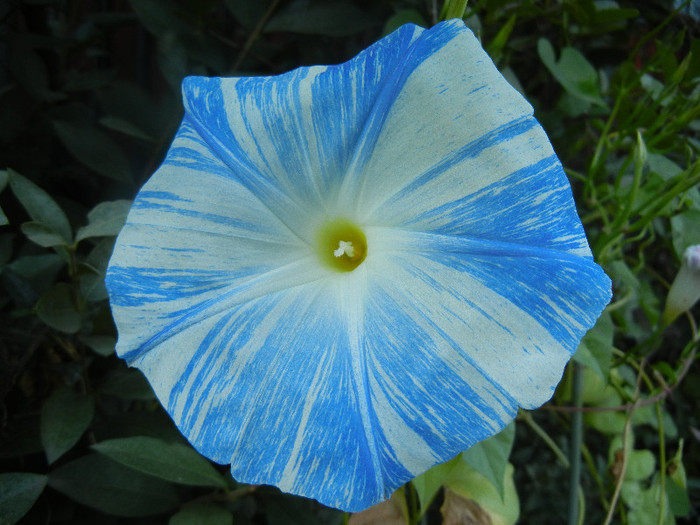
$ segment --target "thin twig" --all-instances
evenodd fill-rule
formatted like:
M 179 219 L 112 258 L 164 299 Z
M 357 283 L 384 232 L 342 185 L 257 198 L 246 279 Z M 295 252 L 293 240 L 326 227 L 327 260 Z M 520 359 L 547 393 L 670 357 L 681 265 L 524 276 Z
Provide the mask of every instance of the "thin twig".
M 280 0 L 273 0 L 270 6 L 259 20 L 255 27 L 252 31 L 245 43 L 235 62 L 231 72 L 235 73 L 238 69 L 250 50 L 254 42 L 259 36 L 268 20 L 280 2 Z
M 615 489 L 605 521 L 603 525 L 608 525 L 611 523 L 621 492 L 622 485 L 626 474 L 628 459 L 627 442 L 631 426 L 632 416 L 635 409 L 640 405 L 634 402 L 628 412 L 623 432 L 622 441 L 622 462 L 615 488 Z M 638 398 L 642 379 L 644 374 L 643 370 L 646 362 L 643 359 L 639 370 L 635 390 L 635 398 Z

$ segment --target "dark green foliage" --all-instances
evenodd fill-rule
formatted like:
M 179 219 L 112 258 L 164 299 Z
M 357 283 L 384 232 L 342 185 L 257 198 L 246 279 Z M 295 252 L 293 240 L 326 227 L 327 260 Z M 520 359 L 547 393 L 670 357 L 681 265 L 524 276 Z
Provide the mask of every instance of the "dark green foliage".
M 237 484 L 225 468 L 203 459 L 180 436 L 140 372 L 128 369 L 114 354 L 116 338 L 102 282 L 112 246 L 138 187 L 157 168 L 182 117 L 179 85 L 184 75 L 277 74 L 301 65 L 340 63 L 405 22 L 431 26 L 443 15 L 463 12 L 463 1 L 399 0 L 149 0 L 78 2 L 64 0 L 14 0 L 1 5 L 0 84 L 0 403 L 0 523 L 129 523 L 189 525 L 344 523 L 344 514 L 270 488 Z M 567 495 L 572 458 L 582 458 L 581 499 L 586 523 L 612 522 L 629 524 L 696 523 L 700 498 L 700 442 L 697 307 L 666 327 L 661 321 L 667 292 L 686 246 L 700 243 L 700 28 L 697 21 L 671 12 L 670 1 L 637 2 L 472 0 L 464 16 L 503 73 L 533 104 L 570 176 L 578 208 L 595 256 L 614 281 L 614 301 L 583 341 L 575 357 L 583 372 L 569 368 L 553 400 L 541 410 L 523 414 L 503 433 L 419 477 L 391 500 L 416 522 L 441 523 L 439 507 L 447 497 L 473 499 L 494 516 L 526 523 L 564 523 L 575 507 Z M 582 449 L 572 450 L 571 426 L 582 409 L 569 406 L 578 397 L 584 407 Z

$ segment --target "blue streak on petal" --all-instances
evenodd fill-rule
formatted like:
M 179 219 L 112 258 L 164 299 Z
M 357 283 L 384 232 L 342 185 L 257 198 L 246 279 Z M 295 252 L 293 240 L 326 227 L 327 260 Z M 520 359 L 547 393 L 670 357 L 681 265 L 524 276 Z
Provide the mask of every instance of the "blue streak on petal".
M 232 275 L 230 272 L 222 272 L 190 269 L 186 270 L 169 270 L 145 268 L 128 268 L 112 266 L 108 269 L 110 287 L 113 292 L 112 304 L 119 307 L 128 307 L 133 308 L 156 302 L 165 302 L 176 301 L 200 295 L 204 292 L 226 287 Z
M 427 260 L 441 264 L 475 278 L 525 312 L 548 330 L 552 337 L 573 353 L 583 335 L 594 323 L 599 314 L 597 306 L 606 304 L 610 297 L 610 281 L 601 268 L 589 258 L 534 245 L 528 245 L 497 241 L 489 239 L 467 238 L 446 234 L 410 232 L 411 243 L 402 249 L 422 256 Z M 457 296 L 462 302 L 485 314 L 468 296 Z M 492 318 L 495 324 L 507 329 L 498 319 Z M 441 286 L 436 280 L 431 283 L 436 287 Z M 453 289 L 446 292 L 453 294 L 458 292 Z
M 435 27 L 429 31 L 422 32 L 416 40 L 411 42 L 405 54 L 396 63 L 391 75 L 384 80 L 383 86 L 376 99 L 372 110 L 366 120 L 344 177 L 344 192 L 362 195 L 365 166 L 371 158 L 390 111 L 398 94 L 408 78 L 418 66 L 447 42 L 453 39 L 460 31 L 459 24 L 446 23 Z
M 376 473 L 366 440 L 365 429 L 359 419 L 357 403 L 352 391 L 351 368 L 347 347 L 348 328 L 335 309 L 329 306 L 336 298 L 319 296 L 318 290 L 308 289 L 303 292 L 291 290 L 267 296 L 225 312 L 198 337 L 201 343 L 177 383 L 171 390 L 167 404 L 178 425 L 200 451 L 222 463 L 233 460 L 234 474 L 255 483 L 274 483 L 293 493 L 314 493 L 314 497 L 328 505 L 345 506 L 358 510 L 390 495 L 383 483 L 376 483 Z M 261 329 L 269 319 L 278 317 L 272 330 Z M 328 428 L 344 429 L 337 433 L 323 432 Z M 202 332 L 200 327 L 192 327 L 190 331 Z M 339 387 L 347 395 L 338 396 Z
M 485 150 L 511 140 L 515 137 L 524 133 L 539 125 L 535 118 L 525 117 L 516 121 L 508 123 L 486 133 L 477 139 L 465 145 L 457 150 L 427 171 L 417 176 L 412 182 L 380 204 L 380 206 L 394 205 L 406 196 L 417 192 L 429 181 L 439 176 L 447 170 L 471 158 L 475 158 Z

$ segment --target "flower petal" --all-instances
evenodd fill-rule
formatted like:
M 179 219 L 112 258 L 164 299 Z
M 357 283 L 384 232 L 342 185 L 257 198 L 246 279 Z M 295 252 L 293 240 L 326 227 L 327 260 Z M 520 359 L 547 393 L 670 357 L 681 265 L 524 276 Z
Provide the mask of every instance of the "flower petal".
M 372 432 L 371 409 L 367 404 L 364 367 L 350 322 L 354 317 L 337 299 L 351 292 L 350 305 L 363 297 L 363 272 L 354 272 L 351 287 L 346 279 L 330 278 L 258 297 L 210 317 L 174 335 L 166 345 L 158 345 L 132 362 L 150 376 L 155 391 L 181 430 L 201 453 L 221 463 L 231 462 L 233 476 L 242 482 L 273 484 L 288 492 L 314 497 L 325 504 L 357 511 L 389 497 L 396 486 L 396 479 L 385 479 Z
M 188 77 L 183 84 L 183 97 L 186 110 L 204 139 L 231 170 L 234 176 L 262 201 L 266 202 L 285 223 L 298 230 L 301 237 L 308 238 L 308 224 L 316 224 L 319 212 L 325 216 L 344 212 L 337 207 L 336 194 L 356 145 L 366 131 L 365 124 L 369 117 L 377 111 L 377 99 L 390 99 L 392 77 L 402 73 L 402 58 L 423 29 L 407 25 L 373 45 L 349 62 L 335 66 L 304 67 L 275 77 L 222 78 Z
M 244 187 L 231 179 L 229 169 L 215 158 L 186 118 L 164 163 L 143 188 L 135 200 L 124 228 L 120 234 L 108 270 L 106 280 L 119 333 L 118 354 L 128 360 L 162 342 L 177 331 L 231 305 L 255 296 L 316 279 L 321 270 L 308 246 L 295 235 L 263 204 Z
M 432 337 L 433 341 L 443 337 L 491 381 L 502 388 L 519 405 L 525 408 L 536 408 L 549 399 L 561 377 L 563 367 L 575 351 L 582 336 L 591 328 L 611 297 L 611 282 L 601 268 L 589 258 L 552 250 L 485 240 L 475 240 L 446 235 L 389 229 L 370 229 L 372 244 L 384 247 L 377 257 L 377 270 L 370 273 L 378 279 L 375 285 L 399 304 L 393 310 L 415 313 L 410 324 L 441 335 Z

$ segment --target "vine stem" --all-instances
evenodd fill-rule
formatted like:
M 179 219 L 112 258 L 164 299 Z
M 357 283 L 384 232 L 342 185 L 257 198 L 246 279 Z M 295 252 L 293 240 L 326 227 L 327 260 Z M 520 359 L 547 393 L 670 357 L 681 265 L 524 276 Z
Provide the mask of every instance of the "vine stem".
M 569 460 L 561 449 L 556 444 L 553 440 L 540 425 L 535 422 L 530 412 L 524 411 L 521 410 L 518 415 L 518 419 L 524 421 L 550 448 L 560 462 L 565 468 L 569 468 L 570 466 Z
M 580 408 L 582 408 L 583 375 L 582 366 L 578 364 L 574 364 L 572 375 L 572 399 L 574 407 L 579 409 L 572 414 L 571 429 L 571 445 L 570 462 L 568 522 L 569 525 L 578 525 L 582 520 L 580 513 L 583 507 L 580 503 L 579 497 L 581 470 L 581 460 L 583 436 L 583 414 Z
M 624 481 L 626 473 L 628 461 L 628 448 L 627 444 L 631 426 L 633 412 L 639 405 L 639 399 L 641 383 L 644 376 L 644 370 L 646 362 L 643 359 L 639 366 L 634 398 L 637 402 L 628 410 L 622 437 L 622 462 L 614 492 L 606 518 L 603 525 L 610 525 L 621 494 L 622 485 Z M 634 446 L 630 444 L 630 449 Z

